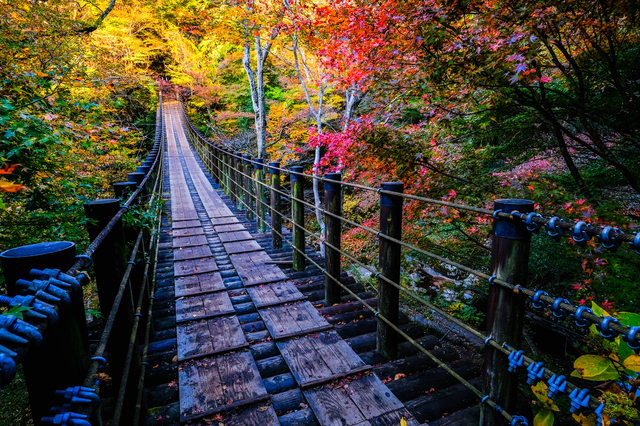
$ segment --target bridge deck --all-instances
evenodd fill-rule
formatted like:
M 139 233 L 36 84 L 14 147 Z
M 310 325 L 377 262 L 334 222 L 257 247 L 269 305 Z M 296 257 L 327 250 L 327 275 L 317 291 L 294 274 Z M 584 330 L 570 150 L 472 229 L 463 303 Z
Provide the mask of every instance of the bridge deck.
M 270 264 L 273 260 L 240 222 L 222 199 L 204 172 L 188 143 L 178 103 L 167 103 L 164 108 L 171 204 L 173 267 L 174 275 L 180 421 L 208 424 L 220 413 L 230 416 L 224 425 L 276 425 L 281 424 L 270 402 L 273 394 L 268 393 L 249 345 L 256 342 L 249 340 L 231 300 L 241 293 L 245 304 L 252 304 L 257 310 L 257 318 L 266 326 L 259 338 L 266 342 L 274 341 L 281 357 L 320 425 L 399 425 L 402 417 L 411 425 L 419 424 L 389 389 L 338 334 L 329 323 L 276 265 Z M 241 281 L 228 287 L 224 278 L 235 270 Z

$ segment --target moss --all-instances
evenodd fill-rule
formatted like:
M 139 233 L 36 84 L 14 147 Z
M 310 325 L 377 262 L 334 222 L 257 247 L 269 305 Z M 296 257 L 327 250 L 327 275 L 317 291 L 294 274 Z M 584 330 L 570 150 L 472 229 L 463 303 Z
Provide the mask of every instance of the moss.
M 5 387 L 0 392 L 0 406 L 3 408 L 0 411 L 0 426 L 19 426 L 34 425 L 33 421 L 31 417 L 31 411 L 28 398 L 28 394 L 24 377 L 22 366 L 18 366 L 16 377 Z

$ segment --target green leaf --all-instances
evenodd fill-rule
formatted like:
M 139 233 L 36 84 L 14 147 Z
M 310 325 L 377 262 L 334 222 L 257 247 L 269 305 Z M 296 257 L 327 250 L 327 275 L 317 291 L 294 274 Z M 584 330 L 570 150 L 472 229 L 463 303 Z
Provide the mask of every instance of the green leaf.
M 541 412 L 537 414 L 534 418 L 533 423 L 534 426 L 552 426 L 555 420 L 553 412 L 548 411 L 546 412 Z
M 20 305 L 17 305 L 12 307 L 7 311 L 2 314 L 6 316 L 12 315 L 19 319 L 23 320 L 23 312 L 33 309 L 30 307 L 24 307 Z
M 597 355 L 583 355 L 577 359 L 574 363 L 574 367 L 579 373 L 583 378 L 591 377 L 599 375 L 603 373 L 610 367 L 612 367 L 611 360 L 605 357 Z
M 621 360 L 623 361 L 628 357 L 635 354 L 634 350 L 631 349 L 626 343 L 627 342 L 622 341 L 620 336 L 619 335 L 616 339 L 616 343 L 618 344 L 618 349 L 617 353 Z
M 596 316 L 606 316 L 604 317 L 610 316 L 604 309 L 599 306 L 594 302 L 592 302 L 592 304 L 591 308 Z
M 621 312 L 618 314 L 618 318 L 623 325 L 628 325 L 632 327 L 635 326 L 640 326 L 640 314 L 627 312 Z

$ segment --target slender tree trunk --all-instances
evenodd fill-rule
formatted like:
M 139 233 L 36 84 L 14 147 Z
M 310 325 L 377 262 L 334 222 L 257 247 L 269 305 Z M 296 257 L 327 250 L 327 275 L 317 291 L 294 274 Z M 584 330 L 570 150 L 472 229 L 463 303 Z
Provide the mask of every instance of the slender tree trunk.
M 583 179 L 569 152 L 565 141 L 563 132 L 558 127 L 554 126 L 554 131 L 560 152 L 569 170 L 571 175 L 578 186 L 579 190 L 592 204 L 597 205 L 597 203 L 585 181 Z

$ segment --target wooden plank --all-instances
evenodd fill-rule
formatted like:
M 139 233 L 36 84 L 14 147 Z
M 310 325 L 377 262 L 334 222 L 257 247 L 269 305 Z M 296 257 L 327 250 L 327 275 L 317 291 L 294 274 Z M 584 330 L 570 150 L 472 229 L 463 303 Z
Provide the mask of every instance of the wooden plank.
M 189 236 L 200 235 L 204 235 L 204 230 L 202 227 L 198 226 L 199 227 L 193 227 L 177 229 L 173 230 L 173 237 L 180 237 Z
M 371 366 L 365 364 L 338 335 L 335 331 L 330 331 L 309 335 L 276 343 L 284 359 L 298 383 L 303 389 L 315 386 L 358 373 L 370 370 Z
M 196 236 L 174 237 L 172 243 L 174 248 L 194 246 L 207 245 L 208 243 L 206 236 L 202 235 L 198 235 Z
M 248 346 L 241 327 L 238 320 L 237 316 L 233 316 L 212 318 L 212 319 L 192 321 L 177 325 L 178 359 L 180 361 L 208 356 L 214 354 L 231 351 Z
M 174 276 L 177 277 L 192 275 L 201 274 L 218 271 L 219 269 L 213 257 L 208 258 L 204 258 L 192 260 L 176 261 L 174 263 Z
M 405 419 L 407 426 L 420 426 L 419 422 L 405 409 L 401 409 L 393 412 L 384 414 L 382 415 L 366 421 L 355 426 L 396 426 L 400 425 L 401 419 Z
M 258 310 L 265 324 L 271 335 L 275 340 L 279 340 L 290 337 L 326 330 L 333 327 L 318 312 L 309 301 L 270 307 Z
M 172 224 L 172 228 L 175 229 L 189 228 L 201 226 L 201 224 L 199 220 L 188 220 L 186 221 L 173 221 Z
M 203 246 L 181 247 L 173 250 L 174 257 L 174 261 L 194 259 L 213 256 L 210 247 L 207 245 L 201 245 Z
M 331 389 L 326 386 L 316 389 L 308 390 L 303 393 L 306 398 L 320 425 L 325 426 L 353 426 L 366 421 L 366 419 L 348 395 L 349 391 L 343 387 L 339 389 Z
M 223 244 L 223 245 L 228 254 L 235 254 L 252 252 L 257 251 L 261 251 L 265 250 L 254 240 L 248 241 L 234 242 Z
M 400 402 L 374 374 L 369 374 L 361 377 L 355 377 L 347 383 L 349 387 L 333 384 L 309 390 L 303 392 L 312 410 L 322 425 L 375 426 L 396 426 L 400 424 L 400 419 L 404 417 L 408 425 L 414 426 L 418 424 Z
M 266 401 L 270 398 L 261 379 L 255 362 L 248 351 L 205 358 L 197 361 L 190 361 L 181 364 L 178 370 L 180 405 L 180 421 L 184 422 L 212 415 L 218 413 Z M 260 417 L 266 422 L 274 414 L 263 411 L 257 410 L 258 413 L 266 413 Z M 241 384 L 235 381 L 240 380 Z
M 233 231 L 231 232 L 220 233 L 219 236 L 221 242 L 226 243 L 240 241 L 253 240 L 252 235 L 247 231 Z
M 237 217 L 233 216 L 234 217 L 213 218 L 210 219 L 213 226 L 215 227 L 221 225 L 239 224 L 239 220 Z
M 266 265 L 265 262 L 273 260 L 263 251 L 257 251 L 257 252 L 233 255 L 230 258 L 243 283 L 247 287 L 262 284 L 286 280 L 287 276 L 283 273 L 281 269 L 273 265 Z
M 285 281 L 269 284 L 255 286 L 247 288 L 247 290 L 256 308 L 263 308 L 302 300 L 306 300 L 306 297 L 300 292 L 292 281 L 289 280 Z
M 176 300 L 176 322 L 183 322 L 231 314 L 235 312 L 227 292 L 219 292 L 202 295 L 186 297 Z
M 354 392 L 349 395 L 363 414 L 368 420 L 403 408 L 403 405 L 380 380 L 375 374 L 370 374 L 358 380 L 351 381 L 350 388 Z
M 233 223 L 235 224 L 215 225 L 214 226 L 214 232 L 221 233 L 232 232 L 241 231 L 245 231 L 246 229 L 243 225 L 238 223 Z
M 280 424 L 276 413 L 273 406 L 260 404 L 259 406 L 249 407 L 225 422 L 225 426 L 279 426 Z
M 325 378 L 333 374 L 330 369 L 308 339 L 301 338 L 299 339 L 291 339 L 284 342 L 278 342 L 277 345 L 298 385 L 302 385 L 312 380 Z
M 215 272 L 211 273 L 181 277 L 175 279 L 175 297 L 180 297 L 205 293 L 224 290 L 226 288 L 219 272 Z

